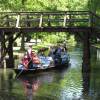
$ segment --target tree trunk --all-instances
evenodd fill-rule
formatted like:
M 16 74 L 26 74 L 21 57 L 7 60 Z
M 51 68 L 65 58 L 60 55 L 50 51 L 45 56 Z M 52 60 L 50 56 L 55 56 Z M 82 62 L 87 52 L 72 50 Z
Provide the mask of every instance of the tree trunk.
M 25 37 L 23 33 L 22 34 L 21 45 L 21 46 L 20 50 L 23 51 L 25 51 Z
M 85 33 L 84 35 L 83 44 L 83 66 L 82 64 L 83 68 L 82 66 L 83 72 L 88 72 L 89 71 L 90 73 L 90 44 L 89 37 L 89 33 Z
M 5 52 L 4 48 L 5 44 L 4 42 L 5 36 L 3 32 L 1 32 L 0 35 L 0 67 L 4 67 L 4 60 Z
M 38 36 L 37 38 L 37 32 L 36 34 L 36 40 L 35 45 L 37 45 L 37 40 Z
M 90 44 L 89 37 L 89 33 L 84 33 L 83 44 L 83 60 L 82 69 L 83 83 L 83 93 L 88 93 L 89 92 L 90 84 L 90 74 L 91 70 L 90 63 Z
M 2 66 L 2 59 L 1 61 L 2 57 L 1 53 L 2 54 L 1 48 L 2 49 L 1 45 L 2 41 L 2 35 L 1 34 L 3 33 L 0 33 L 0 69 Z
M 83 92 L 83 98 L 86 99 L 86 97 L 88 96 L 89 93 L 89 89 L 90 89 L 90 75 L 92 74 L 89 72 L 89 73 L 82 73 L 83 76 L 83 91 L 82 91 Z M 86 96 L 87 95 L 87 96 Z
M 9 68 L 13 68 L 14 67 L 14 63 L 13 50 L 13 36 L 9 39 L 8 50 L 9 59 L 6 59 L 7 67 Z

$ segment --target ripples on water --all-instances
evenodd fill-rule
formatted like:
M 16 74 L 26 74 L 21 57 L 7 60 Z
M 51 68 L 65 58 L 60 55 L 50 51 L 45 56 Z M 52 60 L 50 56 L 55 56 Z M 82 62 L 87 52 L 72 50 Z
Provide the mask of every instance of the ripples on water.
M 91 76 L 90 79 L 89 91 L 83 91 L 86 90 L 83 86 L 83 81 L 81 69 L 82 67 L 82 51 L 79 49 L 70 52 L 70 56 L 71 60 L 70 59 L 71 66 L 63 70 L 56 70 L 40 73 L 34 75 L 28 76 L 27 77 L 23 76 L 18 79 L 15 79 L 15 73 L 10 69 L 5 69 L 7 70 L 0 69 L 0 100 L 100 100 L 99 98 L 100 92 L 100 74 L 99 76 L 100 70 L 100 59 L 97 59 L 97 61 L 93 61 L 96 60 L 94 55 L 91 59 L 92 62 L 91 67 L 92 65 L 92 69 L 91 74 L 86 74 Z M 85 77 L 88 78 L 88 77 L 89 76 Z M 86 85 L 86 82 L 85 83 Z M 87 89 L 87 86 L 86 87 Z

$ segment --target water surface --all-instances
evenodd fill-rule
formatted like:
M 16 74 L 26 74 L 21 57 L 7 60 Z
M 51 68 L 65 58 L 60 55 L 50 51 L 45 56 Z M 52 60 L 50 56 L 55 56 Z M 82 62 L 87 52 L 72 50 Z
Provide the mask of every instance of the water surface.
M 38 73 L 34 75 L 24 76 L 21 77 L 17 79 L 15 78 L 15 74 L 13 70 L 11 69 L 0 69 L 0 100 L 100 100 L 100 60 L 100 50 L 98 49 L 91 49 L 91 72 L 82 74 L 82 49 L 80 48 L 74 48 L 69 52 L 70 54 L 70 61 L 71 65 L 67 68 L 63 70 L 54 70 L 46 72 Z M 83 74 L 86 76 L 84 82 L 83 80 Z M 84 87 L 83 82 L 85 85 Z M 89 85 L 87 84 L 88 82 L 89 84 Z

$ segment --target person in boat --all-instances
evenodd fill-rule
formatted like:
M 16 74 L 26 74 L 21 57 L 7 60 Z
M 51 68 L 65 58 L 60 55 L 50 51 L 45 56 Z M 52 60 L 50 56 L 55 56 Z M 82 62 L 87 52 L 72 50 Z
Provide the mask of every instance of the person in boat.
M 28 58 L 31 59 L 32 57 L 32 45 L 29 45 L 29 47 L 27 51 Z
M 35 68 L 42 67 L 40 65 L 41 63 L 39 58 L 35 52 L 32 52 L 32 60 L 33 66 L 30 68 Z
M 60 45 L 58 45 L 55 50 L 54 55 L 54 59 L 55 65 L 56 65 L 60 64 L 62 59 L 61 60 L 61 55 L 62 49 Z
M 54 53 L 54 58 L 57 57 L 61 57 L 61 55 L 62 49 L 60 45 L 58 45 L 55 50 Z
M 54 58 L 54 56 L 55 48 L 52 46 L 50 46 L 49 49 L 49 56 L 53 58 Z
M 28 66 L 29 69 L 33 67 L 32 54 L 32 45 L 29 45 L 29 47 L 27 51 L 28 63 L 29 61 Z
M 21 61 L 21 65 L 18 66 L 19 69 L 23 69 L 27 70 L 28 69 L 28 65 L 29 63 L 27 54 L 25 54 Z
M 68 50 L 66 46 L 64 46 L 62 50 L 61 58 L 62 60 L 62 64 L 66 64 L 67 62 L 67 65 L 70 60 L 70 57 L 68 53 Z

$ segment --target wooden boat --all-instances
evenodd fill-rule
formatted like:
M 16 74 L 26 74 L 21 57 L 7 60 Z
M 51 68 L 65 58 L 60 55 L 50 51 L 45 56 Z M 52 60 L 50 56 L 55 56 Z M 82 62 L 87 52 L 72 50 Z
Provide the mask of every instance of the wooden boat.
M 46 68 L 40 68 L 30 69 L 24 70 L 26 69 L 14 69 L 15 73 L 18 74 L 22 74 L 20 75 L 27 74 L 33 74 L 37 73 L 42 72 L 53 70 L 56 70 L 54 69 L 59 70 L 69 67 L 68 66 L 68 64 L 64 65 L 61 65 L 57 66 L 59 65 L 55 66 L 51 66 Z
M 70 61 L 68 57 L 64 62 L 65 63 L 59 62 L 61 61 L 57 58 L 56 57 L 54 62 L 56 62 L 52 64 L 50 61 L 49 61 L 48 65 L 44 65 L 48 62 L 47 61 L 46 59 L 46 63 L 45 63 L 38 67 L 35 67 L 28 69 L 19 68 L 15 69 L 14 70 L 17 75 L 17 76 L 25 74 L 30 74 L 37 73 L 50 70 L 57 69 L 67 68 L 69 64 L 69 60 Z

